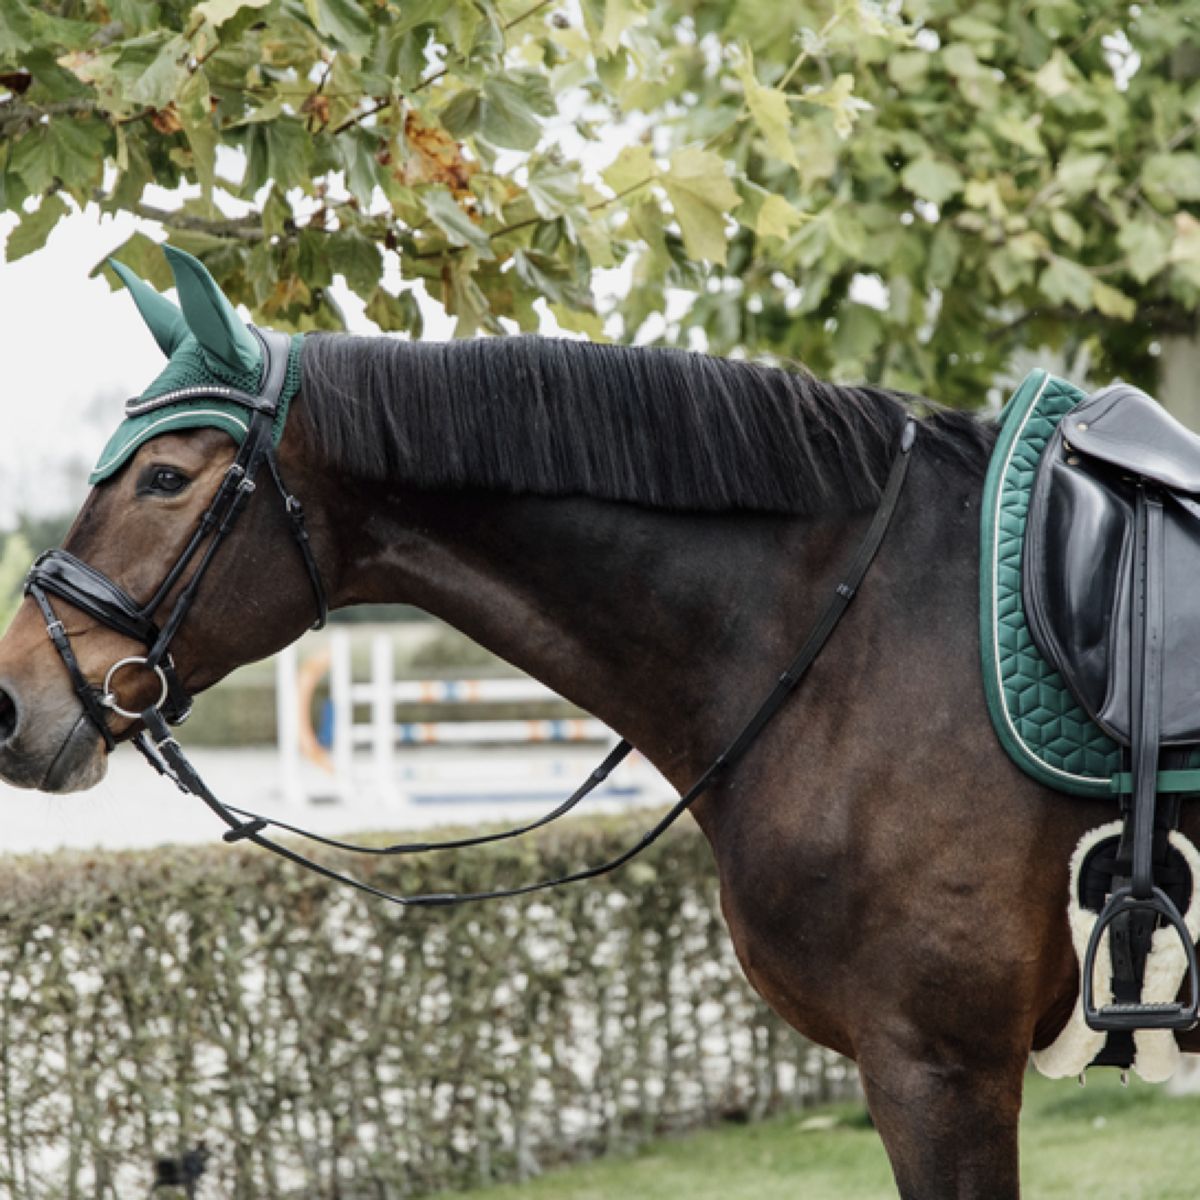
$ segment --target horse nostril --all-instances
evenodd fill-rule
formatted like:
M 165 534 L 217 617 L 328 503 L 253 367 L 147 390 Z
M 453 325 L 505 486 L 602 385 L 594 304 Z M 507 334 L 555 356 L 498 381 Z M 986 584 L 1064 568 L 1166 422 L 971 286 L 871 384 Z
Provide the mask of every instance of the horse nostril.
M 0 687 L 0 747 L 11 740 L 16 731 L 18 714 L 16 704 L 8 692 Z

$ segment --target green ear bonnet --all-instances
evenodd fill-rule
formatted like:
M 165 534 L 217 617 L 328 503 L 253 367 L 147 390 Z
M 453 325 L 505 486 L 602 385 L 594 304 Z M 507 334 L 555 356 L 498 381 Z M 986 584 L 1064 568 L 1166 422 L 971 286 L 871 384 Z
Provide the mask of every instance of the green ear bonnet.
M 88 480 L 95 485 L 116 473 L 143 443 L 165 433 L 207 427 L 227 432 L 239 446 L 246 438 L 249 422 L 245 404 L 221 395 L 240 392 L 255 396 L 262 394 L 264 356 L 257 337 L 243 322 L 202 263 L 187 253 L 166 245 L 164 249 L 175 278 L 180 304 L 178 308 L 123 265 L 111 260 L 110 265 L 127 287 L 150 330 L 169 361 L 163 371 L 140 396 L 127 402 L 126 416 L 106 446 Z M 301 378 L 300 353 L 302 334 L 292 338 L 287 373 L 273 432 L 275 446 L 280 442 L 290 403 L 299 389 Z M 149 403 L 178 393 L 178 398 L 168 403 Z

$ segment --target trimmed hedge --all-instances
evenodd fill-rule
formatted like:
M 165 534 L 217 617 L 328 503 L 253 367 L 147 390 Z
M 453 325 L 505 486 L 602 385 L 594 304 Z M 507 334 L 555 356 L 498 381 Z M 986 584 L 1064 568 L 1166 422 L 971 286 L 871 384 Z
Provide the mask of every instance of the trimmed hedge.
M 430 911 L 393 909 L 300 871 L 258 850 L 214 847 L 0 859 L 0 1194 L 11 1200 L 148 1195 L 155 1160 L 205 1146 L 210 1160 L 198 1196 L 225 1198 L 388 1199 L 530 1174 L 553 1163 L 633 1146 L 653 1133 L 830 1098 L 855 1087 L 846 1065 L 798 1038 L 768 1012 L 743 981 L 716 906 L 716 876 L 704 839 L 687 828 L 611 878 L 527 900 Z M 519 843 L 421 859 L 379 861 L 367 868 L 374 883 L 415 892 L 488 887 L 542 877 L 609 857 L 647 826 L 645 812 L 612 819 L 571 821 Z

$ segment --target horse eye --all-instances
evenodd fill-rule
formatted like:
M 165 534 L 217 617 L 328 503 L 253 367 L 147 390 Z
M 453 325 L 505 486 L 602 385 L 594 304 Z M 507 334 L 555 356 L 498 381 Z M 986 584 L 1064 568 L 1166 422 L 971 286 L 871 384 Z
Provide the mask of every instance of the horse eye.
M 170 468 L 162 467 L 156 467 L 148 469 L 139 482 L 138 492 L 143 494 L 150 493 L 168 495 L 177 494 L 185 488 L 190 481 L 180 472 Z

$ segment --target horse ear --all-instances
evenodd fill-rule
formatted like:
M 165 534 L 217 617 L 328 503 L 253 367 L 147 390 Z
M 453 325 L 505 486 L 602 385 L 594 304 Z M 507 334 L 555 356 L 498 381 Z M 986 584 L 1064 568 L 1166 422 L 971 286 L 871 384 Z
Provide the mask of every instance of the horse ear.
M 122 263 L 109 258 L 108 264 L 125 285 L 161 350 L 169 359 L 188 334 L 187 324 L 181 311 L 170 301 L 142 280 Z
M 182 312 L 190 330 L 202 347 L 234 370 L 255 371 L 261 366 L 262 354 L 258 343 L 203 264 L 187 253 L 166 244 L 164 249 L 175 278 Z

